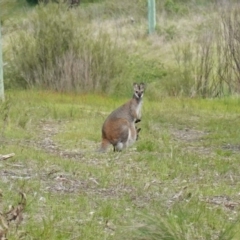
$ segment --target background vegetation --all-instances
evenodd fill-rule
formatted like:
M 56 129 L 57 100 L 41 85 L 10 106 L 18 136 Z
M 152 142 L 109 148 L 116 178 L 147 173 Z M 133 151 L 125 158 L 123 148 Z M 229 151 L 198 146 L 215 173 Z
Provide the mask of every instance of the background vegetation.
M 50 89 L 62 92 L 78 92 L 127 93 L 126 86 L 140 78 L 149 84 L 149 90 L 154 98 L 158 98 L 164 95 L 213 97 L 239 94 L 239 35 L 238 31 L 239 21 L 239 3 L 232 1 L 227 2 L 203 1 L 180 1 L 168 0 L 157 3 L 157 26 L 155 35 L 147 36 L 147 8 L 145 0 L 125 1 L 105 1 L 94 3 L 81 2 L 81 6 L 69 9 L 69 5 L 52 3 L 46 4 L 40 3 L 33 8 L 25 8 L 26 15 L 19 18 L 9 18 L 4 21 L 4 51 L 6 88 L 16 87 Z

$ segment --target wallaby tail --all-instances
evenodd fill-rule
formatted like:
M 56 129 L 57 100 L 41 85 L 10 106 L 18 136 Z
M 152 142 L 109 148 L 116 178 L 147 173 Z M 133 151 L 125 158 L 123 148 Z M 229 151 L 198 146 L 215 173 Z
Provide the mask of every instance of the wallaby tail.
M 106 139 L 103 138 L 101 144 L 100 149 L 99 147 L 98 152 L 106 152 L 107 149 L 110 144 L 110 142 Z

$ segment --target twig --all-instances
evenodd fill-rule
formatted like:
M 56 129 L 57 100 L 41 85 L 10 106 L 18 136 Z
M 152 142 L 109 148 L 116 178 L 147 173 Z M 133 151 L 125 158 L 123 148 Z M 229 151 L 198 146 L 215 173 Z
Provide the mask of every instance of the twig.
M 0 156 L 0 160 L 7 160 L 7 159 L 12 157 L 15 156 L 15 153 L 9 153 L 11 154 L 1 155 Z

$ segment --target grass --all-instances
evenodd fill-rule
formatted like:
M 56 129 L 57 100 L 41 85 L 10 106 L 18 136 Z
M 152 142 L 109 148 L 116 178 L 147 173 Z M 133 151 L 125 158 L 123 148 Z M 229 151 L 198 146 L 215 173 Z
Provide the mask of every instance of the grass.
M 0 154 L 15 152 L 16 156 L 0 163 L 0 186 L 3 196 L 0 206 L 5 212 L 9 205 L 15 205 L 18 201 L 18 191 L 24 192 L 27 197 L 27 204 L 23 214 L 23 219 L 17 230 L 11 222 L 8 234 L 9 239 L 94 239 L 239 239 L 239 165 L 238 161 L 240 153 L 239 142 L 239 98 L 211 99 L 164 98 L 161 102 L 150 101 L 146 91 L 143 109 L 140 137 L 135 145 L 121 153 L 113 153 L 111 148 L 107 154 L 98 154 L 95 150 L 99 147 L 101 136 L 101 126 L 108 113 L 127 100 L 98 95 L 90 95 L 58 94 L 50 92 L 30 91 L 8 91 L 6 95 L 6 101 L 0 105 L 0 144 Z
M 3 20 L 3 39 L 5 70 L 6 102 L 0 102 L 0 154 L 15 153 L 15 157 L 0 162 L 0 213 L 6 213 L 11 205 L 16 206 L 19 202 L 19 191 L 26 194 L 27 203 L 24 209 L 22 222 L 12 221 L 8 229 L 8 239 L 100 239 L 130 239 L 139 240 L 172 239 L 176 240 L 209 239 L 236 240 L 240 238 L 239 223 L 239 189 L 240 185 L 239 162 L 240 149 L 239 96 L 230 96 L 219 99 L 200 99 L 193 90 L 191 84 L 195 77 L 192 58 L 202 36 L 215 26 L 218 8 L 210 1 L 190 1 L 186 4 L 172 0 L 168 0 L 157 3 L 157 23 L 156 34 L 147 36 L 146 1 L 121 1 L 106 0 L 98 4 L 82 4 L 79 8 L 66 11 L 57 5 L 26 8 L 26 12 L 18 11 L 18 18 L 5 15 Z M 99 85 L 99 91 L 85 89 L 81 94 L 73 93 L 57 93 L 53 91 L 27 90 L 22 91 L 14 89 L 15 85 L 26 83 L 25 75 L 32 81 L 31 75 L 23 69 L 28 59 L 29 66 L 37 67 L 36 56 L 41 57 L 46 48 L 31 58 L 34 51 L 29 51 L 29 43 L 24 40 L 22 45 L 17 40 L 20 33 L 34 41 L 41 41 L 35 46 L 49 47 L 49 56 L 56 61 L 64 41 L 72 48 L 76 47 L 77 51 L 67 52 L 57 66 L 61 69 L 65 65 L 62 80 L 72 80 L 72 75 L 66 70 L 75 69 L 75 74 L 82 73 L 81 64 L 71 54 L 78 53 L 81 48 L 84 54 L 79 54 L 88 65 L 83 65 L 83 69 L 93 70 L 90 59 L 99 59 L 95 66 L 94 75 L 86 74 L 87 78 L 101 75 L 105 84 L 106 76 L 111 83 L 105 92 L 100 90 L 103 86 Z M 120 153 L 113 153 L 111 147 L 106 155 L 95 152 L 100 145 L 102 124 L 109 113 L 114 109 L 127 101 L 131 93 L 131 84 L 135 81 L 144 81 L 148 85 L 144 100 L 142 121 L 138 124 L 142 128 L 139 139 L 132 147 Z M 38 37 L 31 38 L 34 28 L 37 34 L 41 29 L 52 34 L 44 34 L 45 42 Z M 63 38 L 58 37 L 60 30 L 68 30 L 79 37 L 72 38 L 67 35 Z M 53 29 L 49 29 L 41 16 L 47 16 L 57 26 Z M 53 76 L 58 77 L 55 72 L 45 71 L 51 81 Z M 63 25 L 54 12 L 63 19 L 70 19 Z M 3 223 L 0 214 L 0 236 Z M 22 50 L 25 45 L 27 51 L 21 51 L 17 54 L 16 49 Z M 108 61 L 112 62 L 114 56 L 115 65 L 109 65 Z M 38 80 L 46 80 L 40 73 Z M 52 45 L 57 52 L 52 56 Z M 86 46 L 90 47 L 86 55 Z M 95 36 L 102 36 L 99 41 Z M 84 40 L 89 36 L 91 41 Z M 13 12 L 10 5 L 9 12 Z M 78 82 L 79 76 L 75 75 Z

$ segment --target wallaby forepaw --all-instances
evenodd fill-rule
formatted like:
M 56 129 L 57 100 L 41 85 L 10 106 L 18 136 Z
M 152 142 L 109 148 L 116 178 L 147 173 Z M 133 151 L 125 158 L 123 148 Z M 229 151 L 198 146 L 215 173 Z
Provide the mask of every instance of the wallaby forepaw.
M 136 119 L 135 123 L 141 122 L 141 119 Z

